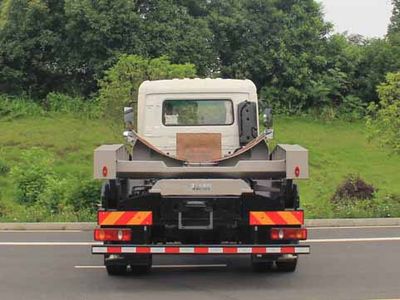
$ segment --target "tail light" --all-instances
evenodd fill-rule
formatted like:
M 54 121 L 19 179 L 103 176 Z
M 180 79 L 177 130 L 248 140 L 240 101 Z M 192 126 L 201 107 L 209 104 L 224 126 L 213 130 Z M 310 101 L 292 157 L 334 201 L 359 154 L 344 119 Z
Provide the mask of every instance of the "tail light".
M 307 238 L 307 229 L 303 228 L 272 228 L 270 232 L 270 236 L 272 240 L 306 240 Z
M 129 229 L 108 229 L 98 228 L 94 230 L 94 240 L 99 241 L 130 241 L 131 239 L 131 230 Z

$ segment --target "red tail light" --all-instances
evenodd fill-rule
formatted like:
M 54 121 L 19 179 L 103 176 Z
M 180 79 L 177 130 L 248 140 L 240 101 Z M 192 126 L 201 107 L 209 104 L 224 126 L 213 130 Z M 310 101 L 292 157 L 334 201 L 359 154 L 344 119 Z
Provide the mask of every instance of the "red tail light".
M 270 236 L 272 240 L 306 240 L 307 238 L 307 229 L 303 228 L 272 228 L 270 232 Z
M 107 229 L 99 228 L 94 230 L 94 240 L 99 241 L 130 241 L 131 239 L 131 230 L 129 229 Z

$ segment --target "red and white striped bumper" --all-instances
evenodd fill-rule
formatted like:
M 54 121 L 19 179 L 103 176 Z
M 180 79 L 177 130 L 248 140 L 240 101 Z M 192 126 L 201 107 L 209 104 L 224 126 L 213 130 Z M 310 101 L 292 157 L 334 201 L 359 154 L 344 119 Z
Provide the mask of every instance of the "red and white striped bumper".
M 213 246 L 193 246 L 193 245 L 177 246 L 129 245 L 96 245 L 92 247 L 92 254 L 168 254 L 180 254 L 203 255 L 211 254 L 212 255 L 216 255 L 220 254 L 225 255 L 259 254 L 310 254 L 310 247 L 307 245 L 296 245 L 292 246 L 286 245 L 257 245 L 223 246 L 219 245 Z

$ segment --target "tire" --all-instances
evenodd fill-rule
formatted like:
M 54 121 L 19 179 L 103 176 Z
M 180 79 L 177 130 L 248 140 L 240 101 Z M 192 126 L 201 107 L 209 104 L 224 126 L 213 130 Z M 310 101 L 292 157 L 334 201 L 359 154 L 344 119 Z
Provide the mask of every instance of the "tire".
M 292 196 L 291 194 L 292 199 L 292 203 L 291 203 L 294 208 L 297 209 L 300 207 L 300 198 L 298 190 L 298 188 L 297 184 L 293 184 L 292 191 Z
M 287 261 L 278 261 L 276 262 L 277 270 L 281 272 L 293 272 L 296 270 L 297 264 L 297 257 L 296 259 Z
M 109 180 L 109 181 L 103 184 L 102 191 L 102 207 L 105 209 L 113 209 L 117 208 L 119 197 L 120 199 L 120 191 L 118 186 L 116 182 L 116 180 Z
M 141 275 L 149 273 L 151 269 L 151 264 L 147 265 L 131 265 L 132 273 L 135 275 Z
M 106 268 L 108 275 L 113 276 L 121 276 L 126 275 L 127 271 L 127 266 L 125 265 L 106 265 Z
M 283 198 L 284 202 L 284 205 L 286 209 L 295 209 L 299 208 L 300 204 L 300 200 L 298 190 L 297 184 L 294 184 L 292 180 L 284 180 L 281 187 L 281 194 Z
M 271 262 L 252 262 L 252 268 L 254 272 L 262 273 L 263 272 L 267 272 L 271 270 L 272 268 L 273 263 Z

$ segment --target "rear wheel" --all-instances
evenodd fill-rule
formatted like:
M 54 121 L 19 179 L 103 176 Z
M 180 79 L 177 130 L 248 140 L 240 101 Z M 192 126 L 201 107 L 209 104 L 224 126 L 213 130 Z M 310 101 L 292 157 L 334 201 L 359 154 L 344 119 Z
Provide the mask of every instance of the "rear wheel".
M 120 193 L 119 188 L 116 182 L 116 180 L 108 180 L 110 181 L 104 183 L 102 189 L 101 197 L 102 199 L 102 207 L 105 209 L 113 209 L 117 208 L 118 201 L 120 197 Z
M 293 272 L 296 270 L 297 264 L 297 258 L 294 258 L 296 259 L 282 261 L 278 261 L 276 262 L 277 270 L 281 272 Z
M 132 273 L 136 275 L 142 275 L 150 272 L 151 268 L 151 264 L 147 264 L 149 265 L 131 265 Z
M 266 272 L 271 270 L 273 263 L 271 262 L 252 262 L 252 269 L 256 272 Z
M 281 191 L 281 195 L 283 196 L 285 208 L 290 209 L 295 209 L 299 208 L 300 201 L 299 196 L 298 189 L 296 184 L 294 184 L 292 180 L 285 180 L 282 182 Z
M 152 265 L 152 255 L 135 255 L 131 257 L 130 256 L 130 260 L 129 264 L 131 268 L 131 272 L 136 275 L 141 275 L 150 272 Z
M 125 200 L 129 197 L 128 185 L 128 181 L 120 179 L 113 179 L 115 180 L 110 180 L 104 183 L 102 187 L 101 197 L 102 201 L 102 208 L 107 209 L 117 209 L 121 201 Z
M 127 266 L 125 265 L 106 265 L 106 268 L 108 275 L 113 276 L 122 276 L 126 274 L 127 272 Z
M 252 269 L 256 272 L 265 272 L 270 271 L 273 265 L 273 261 L 270 260 L 267 256 L 259 255 L 252 255 L 251 258 Z

